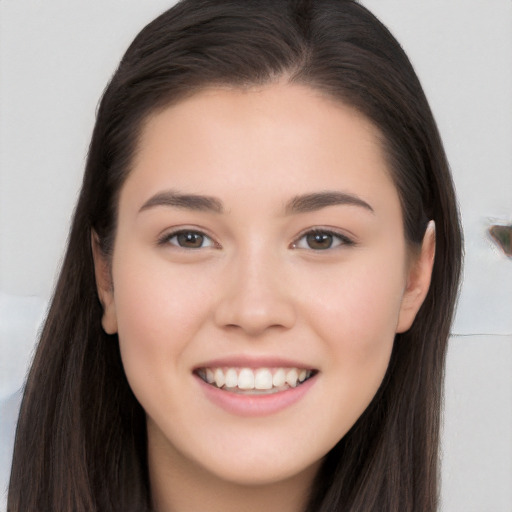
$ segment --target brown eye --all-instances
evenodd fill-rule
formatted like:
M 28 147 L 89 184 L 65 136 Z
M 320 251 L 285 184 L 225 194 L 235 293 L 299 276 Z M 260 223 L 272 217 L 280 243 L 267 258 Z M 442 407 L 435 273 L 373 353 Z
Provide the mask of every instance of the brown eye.
M 189 248 L 200 248 L 202 245 L 204 240 L 204 236 L 198 233 L 192 232 L 183 232 L 176 236 L 178 244 L 182 247 Z
M 315 251 L 319 251 L 338 248 L 336 247 L 351 246 L 355 245 L 355 242 L 343 234 L 327 230 L 315 229 L 304 234 L 293 244 L 293 248 L 300 249 L 307 249 Z
M 168 235 L 163 238 L 160 243 L 163 244 L 168 244 L 186 249 L 200 249 L 214 246 L 214 243 L 210 237 L 198 231 L 187 231 L 183 231 L 175 232 Z
M 307 244 L 311 249 L 318 250 L 328 249 L 332 247 L 333 243 L 333 235 L 329 233 L 311 233 L 306 236 L 306 240 Z

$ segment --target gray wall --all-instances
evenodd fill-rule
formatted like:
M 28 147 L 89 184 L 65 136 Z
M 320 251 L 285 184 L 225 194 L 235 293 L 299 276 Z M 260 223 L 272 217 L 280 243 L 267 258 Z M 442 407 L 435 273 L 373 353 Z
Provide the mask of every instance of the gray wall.
M 466 237 L 466 264 L 463 288 L 449 352 L 443 444 L 442 498 L 444 512 L 512 512 L 512 260 L 505 257 L 485 234 L 490 223 L 512 223 L 512 4 L 511 0 L 368 0 L 362 2 L 384 21 L 406 49 L 419 75 L 434 110 L 447 150 L 459 195 Z M 19 393 L 51 291 L 65 242 L 70 217 L 78 189 L 97 101 L 121 54 L 137 31 L 172 2 L 164 1 L 107 0 L 86 2 L 63 0 L 0 0 L 0 487 L 6 486 Z M 6 503 L 0 496 L 0 511 Z

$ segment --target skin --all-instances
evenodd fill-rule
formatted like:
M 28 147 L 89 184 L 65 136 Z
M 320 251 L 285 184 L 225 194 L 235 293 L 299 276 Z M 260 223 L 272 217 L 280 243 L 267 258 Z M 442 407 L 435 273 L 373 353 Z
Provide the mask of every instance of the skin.
M 406 244 L 399 199 L 379 142 L 377 129 L 356 111 L 309 88 L 281 82 L 253 89 L 214 88 L 203 91 L 149 118 L 143 130 L 137 156 L 120 194 L 118 228 L 111 262 L 102 256 L 94 243 L 98 291 L 104 307 L 103 327 L 108 333 L 118 333 L 123 363 L 130 385 L 147 414 L 150 479 L 154 504 L 158 512 L 203 510 L 206 502 L 210 511 L 259 510 L 301 511 L 311 484 L 325 454 L 347 433 L 368 405 L 380 385 L 388 365 L 395 333 L 408 330 L 427 292 L 434 254 L 434 231 L 428 228 L 421 251 L 411 251 Z M 218 357 L 288 357 L 318 371 L 312 386 L 298 402 L 273 414 L 251 417 L 229 413 L 206 398 L 192 370 Z M 213 197 L 222 203 L 223 212 L 160 204 L 148 204 L 148 200 L 169 191 Z M 295 212 L 289 204 L 296 196 L 326 191 L 347 193 L 368 204 L 336 204 Z M 196 249 L 180 247 L 174 233 L 178 228 L 205 234 L 204 245 Z M 312 248 L 304 234 L 313 229 L 335 231 L 332 248 Z

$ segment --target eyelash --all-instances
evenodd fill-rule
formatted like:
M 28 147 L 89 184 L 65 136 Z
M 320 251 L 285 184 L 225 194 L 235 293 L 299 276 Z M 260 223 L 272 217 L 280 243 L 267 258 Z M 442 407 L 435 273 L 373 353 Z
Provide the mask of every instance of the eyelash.
M 158 239 L 158 245 L 172 245 L 180 249 L 189 250 L 194 250 L 206 248 L 211 247 L 219 248 L 220 246 L 209 236 L 202 232 L 198 230 L 190 229 L 181 229 L 167 234 Z M 191 235 L 196 236 L 209 241 L 209 245 L 196 247 L 187 247 L 180 245 L 177 243 L 173 243 L 170 241 L 176 237 L 176 241 L 180 235 Z
M 302 233 L 292 245 L 293 248 L 300 249 L 308 249 L 317 252 L 325 251 L 335 249 L 341 247 L 348 247 L 355 246 L 357 242 L 345 235 L 335 231 L 327 229 L 315 228 Z M 330 237 L 331 243 L 328 247 L 322 248 L 314 248 L 310 246 L 304 247 L 300 247 L 299 245 L 302 240 L 307 240 L 307 236 L 315 236 Z
M 347 236 L 332 230 L 316 228 L 302 233 L 291 246 L 294 249 L 305 249 L 320 252 L 335 249 L 342 246 L 347 247 L 355 246 L 356 242 Z M 186 250 L 195 250 L 212 247 L 217 248 L 221 247 L 212 238 L 201 231 L 192 229 L 181 229 L 176 231 L 166 234 L 158 240 L 158 245 L 172 245 L 178 248 Z M 178 238 L 182 234 L 190 238 L 195 237 L 201 239 L 201 245 L 196 247 L 187 247 L 179 244 Z M 309 236 L 318 237 L 322 237 L 331 242 L 327 247 L 319 248 L 315 248 L 309 245 L 311 241 L 307 242 Z M 300 246 L 302 240 L 305 240 L 308 246 Z M 203 245 L 203 241 L 208 241 L 208 245 Z M 176 244 L 170 241 L 176 238 Z

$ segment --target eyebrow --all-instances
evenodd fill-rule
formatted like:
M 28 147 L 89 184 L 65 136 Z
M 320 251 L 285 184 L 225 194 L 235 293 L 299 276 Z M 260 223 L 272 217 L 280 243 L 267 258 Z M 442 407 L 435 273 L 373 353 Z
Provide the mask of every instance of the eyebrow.
M 327 191 L 323 192 L 313 193 L 296 196 L 286 204 L 285 211 L 288 214 L 293 214 L 310 212 L 319 210 L 330 206 L 345 205 L 361 207 L 373 213 L 374 209 L 366 202 L 356 195 L 348 193 L 335 191 Z
M 316 211 L 331 206 L 344 205 L 360 207 L 374 213 L 374 209 L 366 202 L 356 195 L 348 193 L 335 191 L 320 192 L 298 195 L 291 199 L 285 206 L 285 214 L 289 215 Z M 222 202 L 215 197 L 195 194 L 185 194 L 171 190 L 167 190 L 156 194 L 146 201 L 139 210 L 139 212 L 160 206 L 172 207 L 198 211 L 208 211 L 216 213 L 224 213 L 224 208 Z
M 146 201 L 139 210 L 139 212 L 158 206 L 163 206 L 179 208 L 198 211 L 208 211 L 216 213 L 221 213 L 224 211 L 222 203 L 219 199 L 209 196 L 193 194 L 184 194 L 171 190 L 167 190 L 156 194 Z

